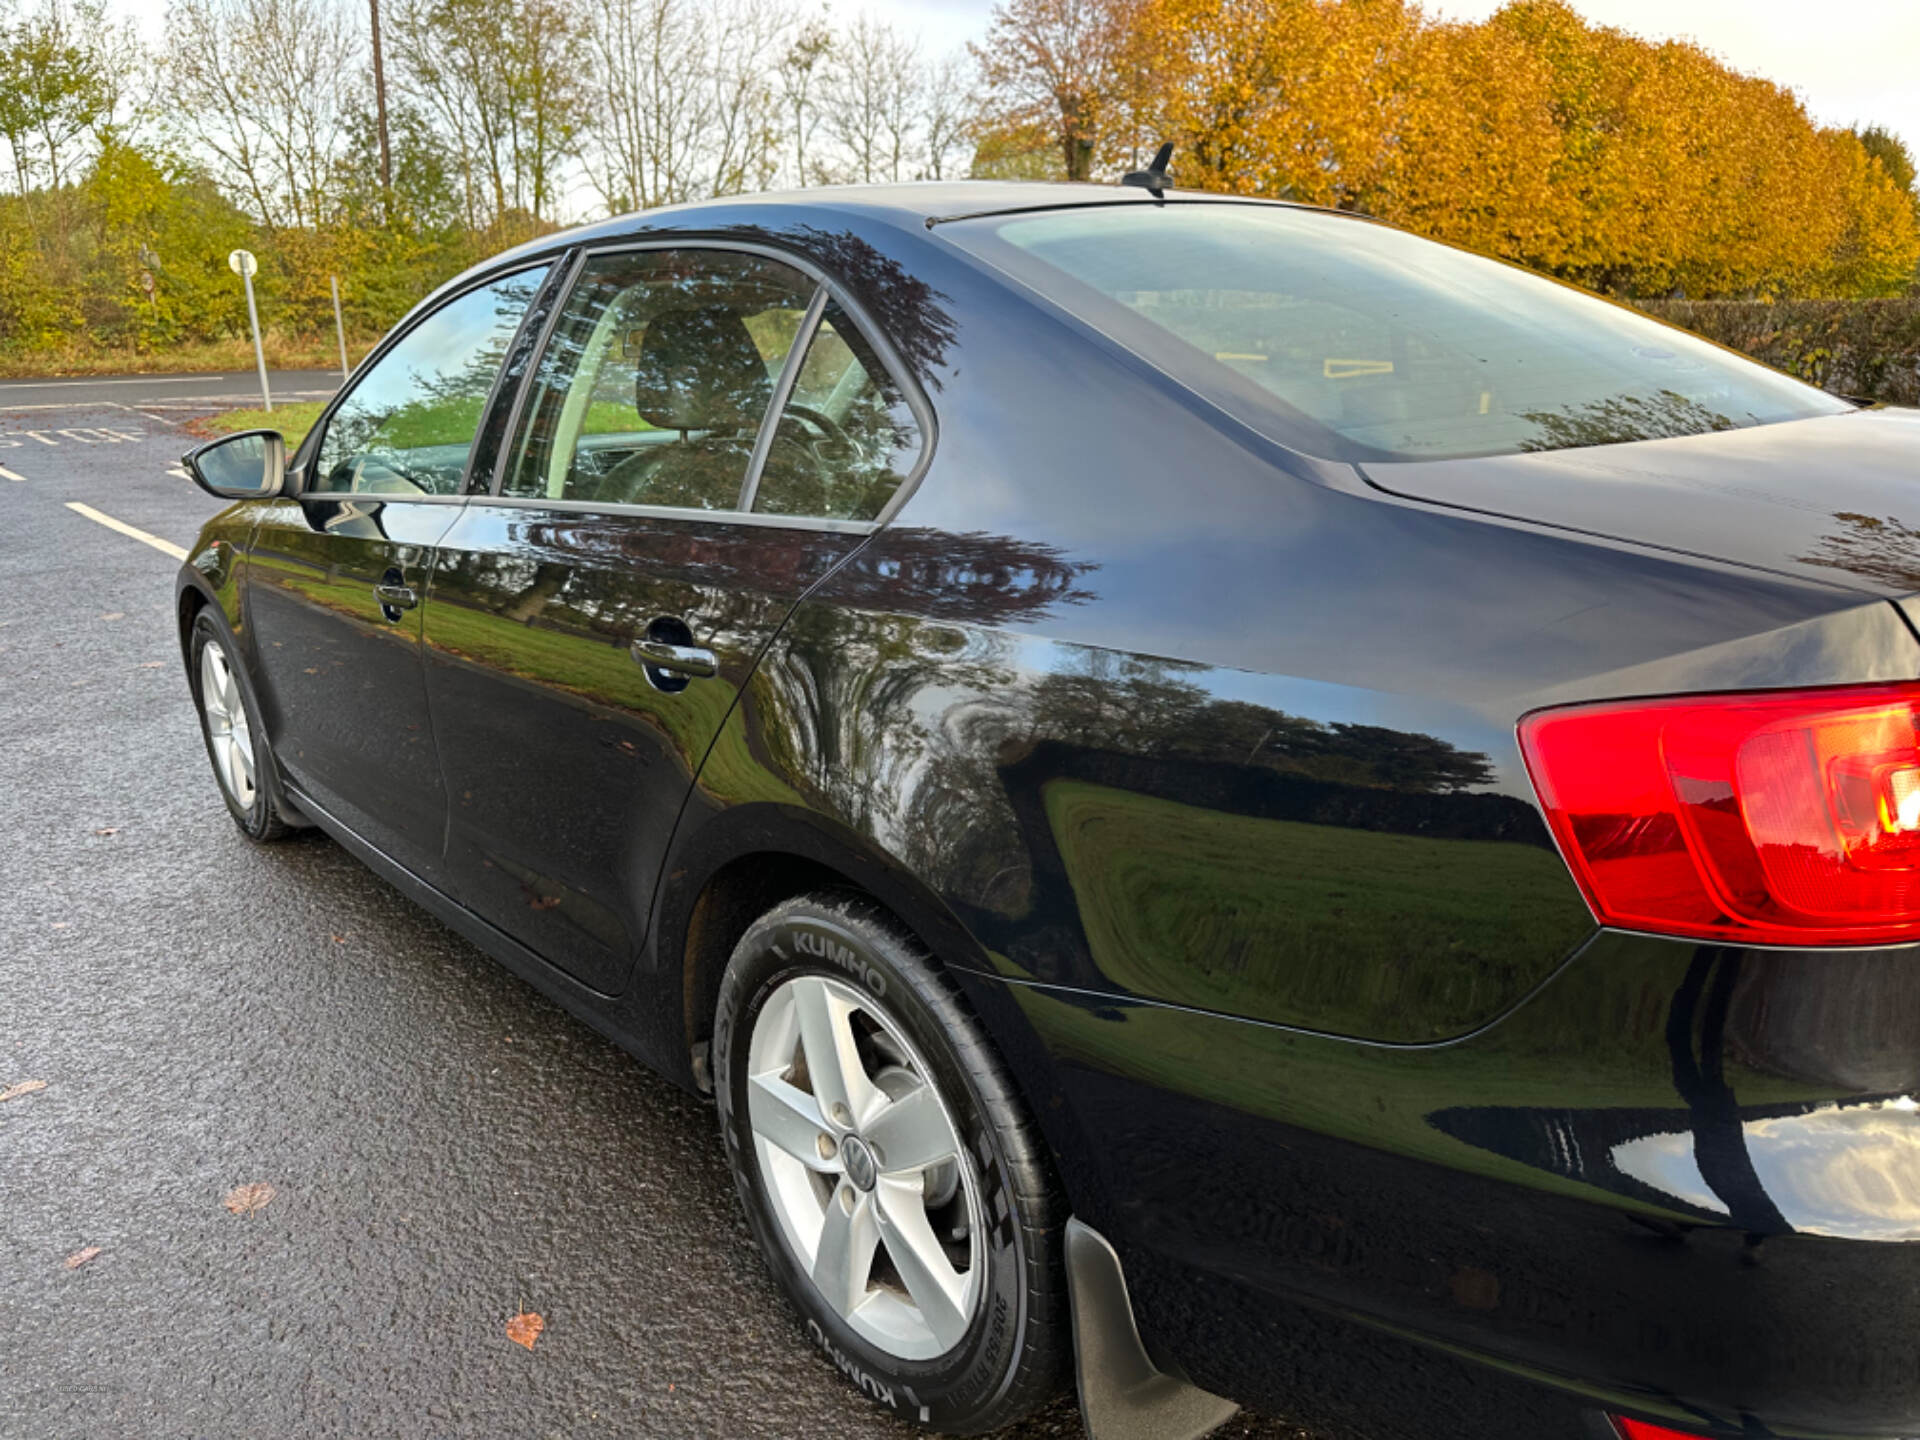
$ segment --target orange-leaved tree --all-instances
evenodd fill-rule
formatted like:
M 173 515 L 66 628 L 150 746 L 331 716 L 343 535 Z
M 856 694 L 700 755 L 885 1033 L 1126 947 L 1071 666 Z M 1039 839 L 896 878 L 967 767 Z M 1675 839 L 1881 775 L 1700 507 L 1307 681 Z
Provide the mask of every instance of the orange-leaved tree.
M 1183 186 L 1290 198 L 1368 212 L 1431 235 L 1614 293 L 1715 295 L 1882 294 L 1904 287 L 1920 259 L 1920 213 L 1879 154 L 1850 132 L 1817 128 L 1793 93 L 1770 81 L 1738 73 L 1692 42 L 1653 42 L 1586 22 L 1566 0 L 1516 0 L 1479 25 L 1431 22 L 1409 0 L 1133 0 L 1108 12 L 1122 33 L 1108 72 L 1124 80 L 1105 112 L 1106 132 L 1132 145 L 1164 138 L 1177 143 L 1176 179 Z

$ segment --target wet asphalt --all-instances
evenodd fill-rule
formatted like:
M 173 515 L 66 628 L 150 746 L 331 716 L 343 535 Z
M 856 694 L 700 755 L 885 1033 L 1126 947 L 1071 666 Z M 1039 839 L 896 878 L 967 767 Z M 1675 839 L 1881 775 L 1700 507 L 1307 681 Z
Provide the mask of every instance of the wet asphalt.
M 448 1436 L 903 1437 L 916 1434 L 868 1405 L 812 1350 L 748 1241 L 707 1106 L 671 1087 L 441 926 L 322 837 L 255 849 L 239 837 L 216 795 L 189 700 L 170 611 L 175 559 L 66 508 L 75 500 L 184 548 L 217 505 L 176 472 L 184 386 L 95 384 L 81 393 L 0 387 L 0 1097 L 0 1126 L 0 1437 Z M 1007 1437 L 1079 1436 L 1078 1410 L 1065 1399 Z M 1239 1440 L 1309 1440 L 1290 1425 L 1242 1416 L 1218 1433 Z M 526 1310 L 546 1323 L 530 1351 L 507 1339 L 507 1321 Z M 273 1187 L 251 1214 L 224 1202 L 241 1186 Z M 326 392 L 324 375 L 286 387 Z

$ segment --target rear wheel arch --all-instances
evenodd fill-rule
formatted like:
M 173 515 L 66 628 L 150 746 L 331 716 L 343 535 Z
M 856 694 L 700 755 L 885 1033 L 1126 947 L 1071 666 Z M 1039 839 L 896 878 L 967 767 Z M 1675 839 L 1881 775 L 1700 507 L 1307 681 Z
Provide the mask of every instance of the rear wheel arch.
M 656 912 L 658 954 L 679 965 L 685 1052 L 700 1057 L 710 1041 L 720 981 L 736 945 L 756 920 L 786 900 L 808 893 L 838 890 L 878 908 L 944 970 L 987 968 L 977 943 L 944 904 L 895 860 L 815 813 L 774 805 L 744 805 L 712 817 L 690 841 L 677 842 Z M 695 1065 L 704 1087 L 705 1068 Z

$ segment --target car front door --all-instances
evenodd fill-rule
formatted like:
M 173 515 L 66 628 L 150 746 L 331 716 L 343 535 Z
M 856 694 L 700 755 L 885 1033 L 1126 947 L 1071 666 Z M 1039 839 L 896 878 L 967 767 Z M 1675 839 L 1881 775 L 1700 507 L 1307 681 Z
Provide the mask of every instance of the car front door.
M 432 548 L 456 516 L 475 433 L 521 319 L 547 272 L 544 265 L 468 289 L 420 319 L 394 341 L 333 408 L 317 438 L 302 446 L 290 496 L 264 509 L 250 552 L 248 611 L 265 718 L 278 764 L 302 796 L 403 866 L 435 879 L 443 849 L 446 808 L 420 665 L 419 642 Z
M 709 747 L 763 648 L 799 597 L 861 542 L 878 514 L 754 513 L 753 494 L 763 481 L 780 494 L 824 495 L 818 449 L 835 441 L 832 421 L 791 414 L 801 372 L 818 366 L 828 290 L 793 264 L 745 249 L 653 247 L 590 254 L 582 263 L 531 378 L 491 496 L 473 498 L 439 546 L 425 635 L 428 687 L 449 795 L 448 874 L 454 897 L 587 985 L 610 994 L 623 988 L 644 938 L 662 855 L 684 801 Z

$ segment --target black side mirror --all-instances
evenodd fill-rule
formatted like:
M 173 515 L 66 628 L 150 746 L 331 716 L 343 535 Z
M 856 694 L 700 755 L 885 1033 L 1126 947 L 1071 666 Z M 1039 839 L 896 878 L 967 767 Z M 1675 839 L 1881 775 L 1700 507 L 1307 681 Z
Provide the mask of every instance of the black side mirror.
M 255 429 L 223 437 L 189 452 L 182 461 L 196 483 L 215 497 L 231 500 L 269 498 L 281 493 L 286 473 L 286 447 L 281 432 Z

